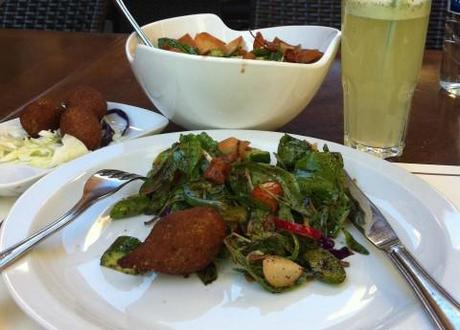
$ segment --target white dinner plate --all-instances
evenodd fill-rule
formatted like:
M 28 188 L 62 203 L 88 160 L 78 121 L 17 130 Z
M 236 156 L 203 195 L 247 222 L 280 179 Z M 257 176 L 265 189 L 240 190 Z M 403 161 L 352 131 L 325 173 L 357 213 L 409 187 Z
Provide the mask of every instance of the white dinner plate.
M 0 163 L 0 196 L 18 196 L 39 179 L 57 168 L 40 168 L 17 162 L 15 163 Z M 168 120 L 163 116 L 157 113 L 141 108 L 125 104 L 113 102 L 107 102 L 108 109 L 120 109 L 126 112 L 130 120 L 130 125 L 127 131 L 123 137 L 123 140 L 129 140 L 152 134 L 159 133 L 167 126 Z M 0 123 L 0 128 L 21 127 L 20 120 L 16 118 L 5 122 Z
M 31 317 L 48 329 L 252 329 L 429 329 L 433 327 L 409 288 L 382 253 L 372 247 L 354 230 L 355 237 L 366 245 L 371 252 L 369 256 L 356 254 L 346 259 L 350 262 L 345 283 L 338 286 L 327 285 L 317 281 L 309 282 L 294 290 L 280 294 L 272 294 L 249 282 L 229 264 L 220 271 L 218 280 L 205 287 L 194 275 L 186 278 L 153 273 L 145 276 L 129 276 L 99 266 L 100 256 L 118 235 L 132 235 L 143 239 L 151 229 L 142 223 L 149 218 L 142 216 L 112 222 L 108 215 L 109 208 L 120 198 L 137 191 L 140 183 L 132 183 L 115 195 L 98 202 L 67 227 L 48 239 L 26 256 L 3 272 L 3 278 L 14 300 Z M 455 208 L 422 180 L 387 162 L 334 143 L 328 143 L 329 147 L 343 154 L 346 168 L 387 217 L 403 242 L 422 264 L 456 299 L 460 301 L 460 217 Z M 0 241 L 0 249 L 5 249 L 51 221 L 78 201 L 85 180 L 98 169 L 113 168 L 144 174 L 149 170 L 153 157 L 179 139 L 179 134 L 173 133 L 143 138 L 111 146 L 94 152 L 65 165 L 43 178 L 24 193 L 13 207 L 3 226 Z M 213 138 L 220 139 L 232 136 L 251 141 L 254 147 L 274 151 L 282 134 L 269 132 L 221 130 L 208 132 Z M 308 138 L 321 146 L 324 141 Z

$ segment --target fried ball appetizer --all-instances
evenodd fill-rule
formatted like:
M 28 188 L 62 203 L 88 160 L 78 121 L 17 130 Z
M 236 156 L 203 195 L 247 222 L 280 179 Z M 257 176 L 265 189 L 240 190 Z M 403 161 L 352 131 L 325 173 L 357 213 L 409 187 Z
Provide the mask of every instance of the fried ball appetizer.
M 56 103 L 49 99 L 44 98 L 30 103 L 24 108 L 24 111 L 20 115 L 20 122 L 25 131 L 32 137 L 37 137 L 39 132 L 43 130 L 55 130 L 59 128 L 60 118 L 62 110 Z
M 89 150 L 97 149 L 101 143 L 102 128 L 99 119 L 91 112 L 85 111 L 78 107 L 71 107 L 64 111 L 61 117 L 60 124 L 61 135 L 63 136 L 67 134 L 71 135 L 82 141 Z
M 82 110 L 89 111 L 95 114 L 100 121 L 107 111 L 107 105 L 106 100 L 102 93 L 95 89 L 89 86 L 78 86 L 69 93 L 64 101 L 67 107 L 78 107 Z
M 218 253 L 225 237 L 225 223 L 218 211 L 209 207 L 196 207 L 173 213 L 159 220 L 145 241 L 145 242 L 117 262 L 122 268 L 133 268 L 140 272 L 154 271 L 169 274 L 186 275 L 203 269 L 211 263 Z

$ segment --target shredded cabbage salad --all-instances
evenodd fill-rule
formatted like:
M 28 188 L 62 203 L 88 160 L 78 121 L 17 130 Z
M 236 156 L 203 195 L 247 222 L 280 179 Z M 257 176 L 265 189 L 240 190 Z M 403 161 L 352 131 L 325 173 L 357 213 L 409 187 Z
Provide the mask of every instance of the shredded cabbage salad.
M 15 127 L 9 127 L 8 130 L 0 131 L 0 163 L 13 162 L 18 162 L 25 163 L 32 166 L 43 168 L 51 168 L 76 158 L 89 152 L 85 145 L 78 139 L 70 135 L 61 136 L 58 131 L 41 131 L 38 138 L 32 138 L 28 137 L 26 132 L 21 128 Z

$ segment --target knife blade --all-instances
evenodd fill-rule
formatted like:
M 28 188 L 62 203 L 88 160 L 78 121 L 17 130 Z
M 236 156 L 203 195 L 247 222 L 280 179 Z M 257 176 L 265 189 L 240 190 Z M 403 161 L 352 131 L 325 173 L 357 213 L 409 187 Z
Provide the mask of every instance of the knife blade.
M 460 304 L 453 299 L 446 290 L 441 287 L 423 268 L 403 245 L 383 214 L 378 208 L 364 193 L 353 179 L 346 173 L 346 182 L 350 194 L 358 204 L 363 212 L 364 216 L 364 223 L 360 225 L 360 230 L 367 239 L 375 246 L 384 252 L 390 259 L 409 284 L 422 303 L 426 311 L 438 329 L 460 329 Z
M 391 246 L 400 242 L 396 234 L 384 216 L 374 203 L 364 194 L 353 179 L 347 174 L 347 186 L 351 195 L 359 205 L 364 214 L 364 223 L 362 224 L 360 229 L 365 236 L 372 244 L 381 249 L 387 249 Z

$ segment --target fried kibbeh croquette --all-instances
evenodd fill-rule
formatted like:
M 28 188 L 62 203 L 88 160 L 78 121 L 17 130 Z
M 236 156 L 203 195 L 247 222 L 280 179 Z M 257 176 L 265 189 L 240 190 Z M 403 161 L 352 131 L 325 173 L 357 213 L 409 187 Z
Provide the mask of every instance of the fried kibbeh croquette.
M 203 269 L 211 263 L 221 249 L 225 235 L 225 223 L 218 211 L 209 207 L 195 207 L 190 209 L 176 212 L 162 218 L 158 222 L 153 228 L 145 242 L 119 261 L 120 266 L 126 268 L 133 268 L 140 272 L 152 271 L 177 275 L 187 275 Z
M 20 115 L 20 122 L 25 131 L 32 137 L 38 137 L 38 133 L 43 130 L 55 130 L 59 128 L 60 121 L 60 117 L 62 112 L 62 108 L 58 106 L 58 104 L 50 99 L 43 98 L 36 101 L 32 102 L 25 106 L 24 111 Z
M 83 110 L 79 107 L 72 107 L 65 110 L 61 116 L 60 127 L 61 135 L 69 134 L 82 141 L 89 150 L 94 150 L 100 147 L 102 135 L 102 127 L 100 122 L 96 116 L 91 112 Z
M 70 91 L 64 101 L 67 107 L 78 107 L 82 110 L 93 112 L 100 121 L 107 111 L 107 103 L 105 98 L 103 94 L 94 88 L 89 86 L 78 86 Z

